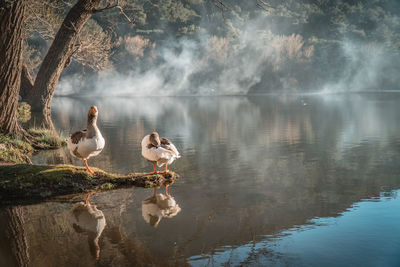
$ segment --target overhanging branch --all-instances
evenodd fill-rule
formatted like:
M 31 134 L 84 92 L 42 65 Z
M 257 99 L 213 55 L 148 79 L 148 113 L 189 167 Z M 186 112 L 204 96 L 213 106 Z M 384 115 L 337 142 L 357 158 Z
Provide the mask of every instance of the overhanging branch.
M 130 23 L 134 25 L 135 19 L 133 19 L 133 20 L 129 18 L 130 17 L 126 15 L 128 14 L 126 14 L 121 6 L 117 5 L 116 8 L 117 8 L 121 11 L 120 12 Z
M 119 9 L 121 14 L 125 17 L 127 21 L 134 25 L 135 20 L 130 18 L 129 17 L 124 11 L 123 7 L 119 4 L 119 1 L 118 1 L 114 4 L 108 3 L 104 8 L 94 9 L 92 11 L 93 14 L 106 11 L 114 8 L 118 8 Z
M 108 3 L 104 8 L 94 9 L 92 9 L 92 13 L 96 13 L 103 12 L 105 11 L 116 7 L 119 6 L 119 1 L 118 1 L 113 5 L 110 4 L 112 3 Z

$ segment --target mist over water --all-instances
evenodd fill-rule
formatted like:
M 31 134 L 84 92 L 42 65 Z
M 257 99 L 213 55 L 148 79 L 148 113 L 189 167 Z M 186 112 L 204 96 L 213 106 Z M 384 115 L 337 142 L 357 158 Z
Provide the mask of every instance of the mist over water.
M 376 32 L 387 32 L 386 25 L 400 25 L 398 17 L 390 16 L 377 28 L 358 33 L 365 39 L 351 37 L 343 31 L 343 35 L 329 41 L 318 39 L 310 30 L 288 25 L 287 21 L 272 20 L 267 11 L 257 10 L 246 18 L 236 16 L 234 11 L 230 11 L 226 22 L 220 14 L 219 23 L 225 28 L 223 35 L 215 34 L 215 27 L 220 27 L 214 18 L 211 22 L 206 20 L 206 14 L 202 14 L 201 30 L 192 35 L 181 37 L 170 36 L 162 40 L 154 41 L 154 47 L 147 47 L 142 60 L 127 60 L 120 67 L 102 71 L 98 74 L 76 74 L 63 77 L 60 82 L 56 91 L 56 95 L 92 94 L 106 96 L 156 96 L 195 95 L 238 95 L 272 93 L 320 92 L 325 93 L 352 92 L 394 90 L 398 89 L 399 79 L 397 74 L 400 68 L 398 51 L 392 48 L 399 42 L 395 37 L 366 38 L 370 35 L 376 36 Z
M 398 75 L 395 74 L 399 71 L 398 55 L 392 55 L 385 49 L 384 45 L 376 43 L 367 44 L 363 43 L 357 43 L 350 41 L 343 41 L 341 46 L 344 57 L 347 59 L 343 66 L 342 75 L 336 81 L 328 82 L 324 85 L 321 92 L 326 93 L 357 92 L 366 92 L 371 91 L 373 92 L 398 90 Z
M 111 96 L 151 96 L 158 95 L 163 96 L 186 95 L 246 95 L 252 86 L 261 81 L 261 73 L 264 64 L 268 64 L 268 59 L 272 53 L 268 51 L 262 51 L 255 42 L 257 41 L 252 28 L 243 34 L 247 36 L 238 37 L 239 45 L 243 47 L 238 51 L 229 51 L 227 39 L 214 39 L 217 43 L 213 49 L 219 49 L 209 54 L 211 36 L 205 34 L 197 36 L 198 41 L 186 39 L 172 40 L 165 47 L 157 48 L 157 55 L 159 62 L 155 64 L 149 69 L 144 70 L 139 66 L 128 73 L 120 73 L 114 69 L 104 71 L 86 80 L 82 88 L 82 82 L 78 75 L 62 79 L 56 93 L 60 95 L 66 95 L 88 92 L 90 86 L 90 94 L 94 91 L 96 95 Z M 246 48 L 247 52 L 243 53 Z

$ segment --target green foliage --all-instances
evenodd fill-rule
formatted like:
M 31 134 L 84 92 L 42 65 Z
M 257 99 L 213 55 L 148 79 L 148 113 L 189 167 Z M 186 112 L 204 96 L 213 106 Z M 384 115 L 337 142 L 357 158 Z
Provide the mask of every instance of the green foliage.
M 180 29 L 179 27 L 179 34 L 182 35 L 191 35 L 196 33 L 197 32 L 201 32 L 202 29 L 200 27 L 193 24 L 190 25 L 181 27 Z
M 186 5 L 180 1 L 170 0 L 159 0 L 158 3 L 159 11 L 162 19 L 165 19 L 170 22 L 175 22 L 179 21 L 182 22 L 186 22 L 195 17 L 199 17 L 199 16 L 194 10 L 190 9 L 190 6 Z
M 103 190 L 110 190 L 115 188 L 115 185 L 108 182 L 106 183 L 104 183 L 100 185 L 100 189 Z
M 299 24 L 303 26 L 305 35 L 311 34 L 320 38 L 331 39 L 344 38 L 374 42 L 383 42 L 392 48 L 396 49 L 395 41 L 400 39 L 399 27 L 400 23 L 399 10 L 388 9 L 388 5 L 394 1 L 387 0 L 347 1 L 338 2 L 321 0 L 311 4 L 307 1 L 297 1 L 293 0 L 279 1 L 270 1 L 264 7 L 267 11 L 265 16 L 269 16 L 278 23 L 283 18 L 288 19 L 292 25 Z

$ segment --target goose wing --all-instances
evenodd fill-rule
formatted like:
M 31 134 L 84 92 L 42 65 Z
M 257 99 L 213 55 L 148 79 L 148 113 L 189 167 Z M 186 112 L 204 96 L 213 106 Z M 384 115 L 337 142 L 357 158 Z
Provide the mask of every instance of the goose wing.
M 83 129 L 85 130 L 78 131 L 74 133 L 70 136 L 70 141 L 71 139 L 72 144 L 78 144 L 80 140 L 86 137 L 87 129 Z
M 168 139 L 164 137 L 160 138 L 161 147 L 168 150 L 172 152 L 172 154 L 178 158 L 180 157 L 180 154 L 173 143 Z

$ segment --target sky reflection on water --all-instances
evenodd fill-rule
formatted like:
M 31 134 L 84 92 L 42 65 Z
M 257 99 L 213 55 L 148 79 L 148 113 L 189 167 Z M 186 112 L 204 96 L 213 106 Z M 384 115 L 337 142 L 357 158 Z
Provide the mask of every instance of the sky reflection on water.
M 317 218 L 310 220 L 309 224 L 296 226 L 283 231 L 276 235 L 267 235 L 263 241 L 257 242 L 251 242 L 238 247 L 226 247 L 212 255 L 192 256 L 189 261 L 192 266 L 204 266 L 213 264 L 217 266 L 227 264 L 235 266 L 241 265 L 264 266 L 373 266 L 400 266 L 400 257 L 398 253 L 400 246 L 398 235 L 400 231 L 400 225 L 394 222 L 400 221 L 400 200 L 398 196 L 399 190 L 391 192 L 385 192 L 391 196 L 383 194 L 379 198 L 367 199 L 357 203 L 337 217 Z

